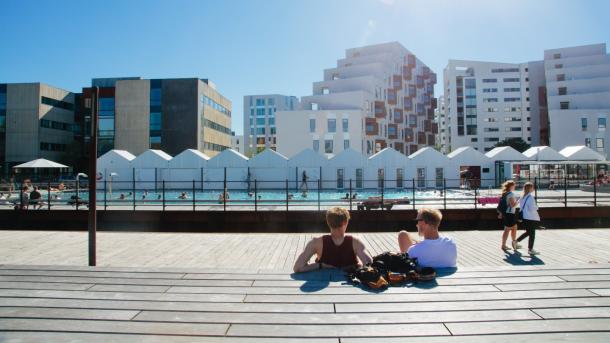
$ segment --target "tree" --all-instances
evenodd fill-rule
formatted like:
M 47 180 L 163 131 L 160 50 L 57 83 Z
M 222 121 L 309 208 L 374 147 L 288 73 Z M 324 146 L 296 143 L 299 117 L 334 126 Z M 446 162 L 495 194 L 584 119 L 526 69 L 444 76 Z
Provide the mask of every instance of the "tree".
M 531 145 L 526 142 L 521 138 L 508 138 L 495 144 L 495 147 L 509 146 L 520 152 L 524 152 L 525 151 L 531 147 Z

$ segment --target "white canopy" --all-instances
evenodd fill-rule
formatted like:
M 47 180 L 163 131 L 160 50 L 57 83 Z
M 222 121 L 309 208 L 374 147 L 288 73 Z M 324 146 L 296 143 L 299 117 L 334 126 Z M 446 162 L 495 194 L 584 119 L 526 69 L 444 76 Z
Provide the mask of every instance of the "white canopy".
M 265 149 L 265 150 L 257 154 L 250 159 L 249 162 L 250 167 L 257 168 L 286 168 L 288 159 L 283 155 L 271 149 Z
M 170 160 L 168 164 L 169 168 L 201 168 L 205 167 L 206 163 L 210 158 L 205 154 L 195 149 L 187 149 L 180 153 Z
M 524 155 L 513 148 L 509 146 L 504 146 L 500 147 L 496 147 L 485 154 L 487 157 L 495 161 L 503 160 L 504 161 L 516 161 L 525 160 L 526 158 Z
M 46 159 L 40 158 L 13 167 L 14 169 L 31 168 L 35 169 L 50 168 L 69 168 L 68 166 L 55 162 Z
M 207 168 L 222 168 L 226 167 L 233 168 L 247 168 L 249 159 L 242 154 L 232 149 L 225 149 L 220 153 L 213 157 L 207 161 Z
M 316 152 L 312 148 L 308 148 L 303 150 L 299 153 L 295 155 L 288 160 L 288 166 L 293 167 L 303 167 L 301 168 L 314 167 L 325 166 L 328 161 L 326 157 Z
M 407 163 L 407 156 L 401 153 L 390 147 L 384 149 L 369 157 L 368 161 L 370 166 L 381 167 L 395 168 L 396 167 L 404 167 Z
M 564 156 L 553 149 L 547 146 L 535 146 L 537 147 L 532 147 L 525 151 L 523 154 L 526 158 L 530 160 L 543 161 L 558 161 L 567 160 Z
M 588 147 L 583 145 L 584 146 L 569 146 L 562 149 L 559 153 L 565 157 L 569 160 L 590 161 L 602 161 L 605 159 L 602 155 Z

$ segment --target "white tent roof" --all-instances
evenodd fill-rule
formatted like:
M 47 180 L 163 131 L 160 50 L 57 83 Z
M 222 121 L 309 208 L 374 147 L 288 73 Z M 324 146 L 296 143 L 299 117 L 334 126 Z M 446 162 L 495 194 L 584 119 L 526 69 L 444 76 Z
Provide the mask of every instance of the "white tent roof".
M 356 151 L 351 148 L 349 148 L 342 151 L 329 160 L 328 165 L 335 166 L 346 166 L 363 167 L 367 165 L 368 159 L 362 154 Z
M 602 161 L 605 159 L 602 155 L 588 147 L 583 145 L 584 146 L 569 146 L 562 149 L 559 153 L 565 157 L 569 160 L 592 161 Z
M 207 163 L 207 167 L 210 168 L 238 167 L 248 168 L 248 158 L 242 154 L 232 149 L 226 149 L 219 154 L 211 158 Z
M 168 166 L 168 162 L 173 158 L 171 156 L 160 150 L 150 149 L 137 156 L 132 162 L 132 167 L 137 168 L 164 168 Z
M 425 147 L 418 150 L 414 153 L 408 156 L 408 159 L 414 161 L 439 161 L 444 162 L 448 160 L 447 156 L 446 156 L 432 147 Z
M 564 156 L 551 148 L 547 146 L 538 146 L 536 147 L 532 147 L 524 152 L 523 154 L 528 160 L 547 161 L 556 161 L 567 160 Z
M 509 146 L 504 146 L 500 147 L 496 147 L 485 154 L 487 157 L 495 161 L 501 160 L 508 161 L 514 160 L 518 161 L 526 159 L 524 155 L 513 148 Z
M 292 157 L 288 160 L 288 166 L 295 167 L 314 167 L 323 166 L 329 161 L 326 157 L 316 152 L 312 148 L 307 148 Z
M 406 156 L 403 154 L 390 147 L 383 149 L 375 154 L 369 157 L 369 164 L 376 166 L 388 166 L 405 165 L 408 161 Z
M 98 169 L 100 167 L 104 168 L 110 166 L 129 167 L 130 162 L 136 158 L 135 156 L 127 151 L 123 150 L 110 150 L 98 158 Z
M 286 168 L 288 159 L 283 155 L 271 149 L 265 149 L 265 150 L 251 158 L 249 162 L 250 167 L 284 168 Z
M 460 159 L 469 159 L 474 161 L 483 159 L 484 160 L 489 159 L 485 155 L 480 152 L 469 146 L 465 146 L 457 149 L 453 151 L 449 154 L 447 156 L 448 158 L 453 159 L 459 158 Z
M 169 161 L 169 167 L 178 168 L 200 168 L 205 167 L 206 161 L 210 159 L 209 157 L 200 151 L 195 149 L 187 149 L 177 155 Z
M 40 158 L 12 167 L 15 169 L 28 168 L 32 168 L 36 169 L 41 168 L 69 168 L 68 166 L 42 158 Z

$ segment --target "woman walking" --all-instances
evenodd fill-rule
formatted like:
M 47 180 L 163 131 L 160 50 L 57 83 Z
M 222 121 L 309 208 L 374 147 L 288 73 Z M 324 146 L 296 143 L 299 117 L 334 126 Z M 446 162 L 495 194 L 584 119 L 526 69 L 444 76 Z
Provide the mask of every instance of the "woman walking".
M 534 250 L 535 233 L 540 221 L 540 217 L 538 213 L 538 207 L 533 192 L 534 188 L 533 183 L 529 182 L 524 185 L 523 194 L 519 202 L 520 207 L 523 217 L 523 225 L 526 231 L 517 239 L 517 243 L 529 236 L 528 245 L 528 252 L 530 256 L 538 255 L 540 253 Z
M 502 184 L 502 197 L 500 201 L 503 201 L 506 208 L 501 214 L 504 227 L 504 231 L 502 237 L 502 242 L 501 249 L 505 251 L 509 249 L 506 245 L 507 238 L 510 232 L 512 240 L 512 246 L 515 251 L 520 247 L 517 242 L 516 238 L 517 229 L 516 212 L 516 208 L 518 204 L 518 196 L 514 193 L 516 184 L 512 179 L 507 181 Z

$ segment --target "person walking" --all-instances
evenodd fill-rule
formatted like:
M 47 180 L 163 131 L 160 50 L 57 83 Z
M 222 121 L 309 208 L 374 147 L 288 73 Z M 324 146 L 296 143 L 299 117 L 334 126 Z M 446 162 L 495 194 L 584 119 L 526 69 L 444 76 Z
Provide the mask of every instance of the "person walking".
M 535 234 L 540 222 L 540 217 L 538 211 L 538 207 L 533 193 L 534 185 L 530 182 L 528 182 L 524 185 L 523 194 L 519 202 L 520 209 L 523 217 L 523 227 L 527 231 L 518 237 L 517 242 L 519 242 L 528 237 L 528 252 L 530 256 L 538 255 L 539 253 L 534 248 Z
M 509 249 L 506 245 L 507 238 L 510 232 L 512 240 L 512 247 L 515 251 L 520 247 L 516 241 L 517 235 L 517 231 L 516 208 L 518 204 L 518 196 L 514 193 L 516 185 L 515 181 L 509 180 L 502 184 L 502 196 L 500 201 L 503 202 L 502 211 L 499 213 L 503 222 L 504 230 L 502 237 L 501 249 L 505 251 Z

